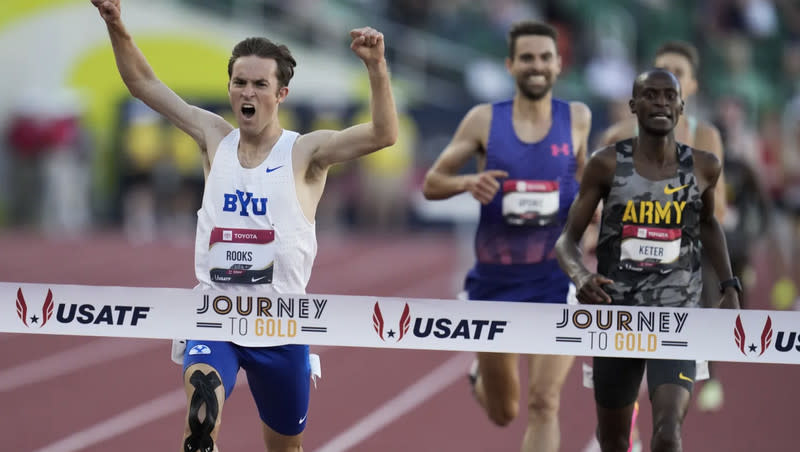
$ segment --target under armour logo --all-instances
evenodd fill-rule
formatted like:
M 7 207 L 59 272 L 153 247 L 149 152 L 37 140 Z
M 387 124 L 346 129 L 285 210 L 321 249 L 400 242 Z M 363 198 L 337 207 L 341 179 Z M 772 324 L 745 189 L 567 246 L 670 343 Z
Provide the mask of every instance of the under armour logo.
M 570 149 L 569 144 L 563 142 L 560 146 L 556 144 L 551 144 L 551 152 L 552 156 L 556 157 L 560 153 L 564 155 L 569 155 L 570 153 Z

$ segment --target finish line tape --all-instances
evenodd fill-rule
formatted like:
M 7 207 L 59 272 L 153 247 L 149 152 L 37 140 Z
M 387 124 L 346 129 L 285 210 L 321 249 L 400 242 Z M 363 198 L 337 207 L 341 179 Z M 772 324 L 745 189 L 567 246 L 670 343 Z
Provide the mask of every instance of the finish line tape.
M 165 339 L 184 338 L 203 340 L 232 341 L 245 346 L 272 346 L 290 343 L 335 346 L 598 356 L 800 364 L 800 312 L 544 304 L 310 294 L 287 294 L 181 289 L 39 284 L 0 283 L 0 332 Z

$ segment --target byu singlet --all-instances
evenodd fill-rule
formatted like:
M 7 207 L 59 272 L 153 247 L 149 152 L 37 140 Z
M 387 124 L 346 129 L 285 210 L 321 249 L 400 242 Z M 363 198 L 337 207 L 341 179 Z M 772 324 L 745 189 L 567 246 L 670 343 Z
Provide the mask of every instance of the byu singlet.
M 702 286 L 700 262 L 700 216 L 702 201 L 693 170 L 692 147 L 677 143 L 678 168 L 676 176 L 665 180 L 651 181 L 636 173 L 633 157 L 633 138 L 616 143 L 616 167 L 612 186 L 604 203 L 597 249 L 598 273 L 613 280 L 615 284 L 604 287 L 616 304 L 647 306 L 693 307 L 698 305 Z
M 254 168 L 242 168 L 238 156 L 239 130 L 235 129 L 221 141 L 208 174 L 201 208 L 198 213 L 195 253 L 195 273 L 202 289 L 224 289 L 234 287 L 238 290 L 273 290 L 280 293 L 305 294 L 317 249 L 315 226 L 304 215 L 296 193 L 292 162 L 292 150 L 299 133 L 284 130 L 263 163 Z
M 551 299 L 540 299 L 536 301 L 564 302 L 569 281 L 558 266 L 553 247 L 564 225 L 569 208 L 577 192 L 576 169 L 569 103 L 553 98 L 551 107 L 552 120 L 550 129 L 544 138 L 533 143 L 521 141 L 514 130 L 512 116 L 513 100 L 492 104 L 492 116 L 486 152 L 486 170 L 498 169 L 508 172 L 509 178 L 500 180 L 501 188 L 491 202 L 481 206 L 480 219 L 475 240 L 475 250 L 477 262 L 468 275 L 468 281 L 505 282 L 523 281 L 532 282 L 533 291 L 537 291 L 536 286 L 542 286 L 545 293 L 542 298 L 548 298 L 550 287 L 558 288 Z

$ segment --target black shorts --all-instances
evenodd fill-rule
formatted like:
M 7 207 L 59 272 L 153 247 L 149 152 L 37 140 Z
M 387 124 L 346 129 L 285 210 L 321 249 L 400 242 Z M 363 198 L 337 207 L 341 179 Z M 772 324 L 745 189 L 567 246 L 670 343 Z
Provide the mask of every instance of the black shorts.
M 593 373 L 595 400 L 598 405 L 607 409 L 617 409 L 630 405 L 637 399 L 645 367 L 647 371 L 647 379 L 650 398 L 658 387 L 665 384 L 673 384 L 681 386 L 692 392 L 696 373 L 696 362 L 692 360 L 667 360 L 623 358 L 593 357 Z

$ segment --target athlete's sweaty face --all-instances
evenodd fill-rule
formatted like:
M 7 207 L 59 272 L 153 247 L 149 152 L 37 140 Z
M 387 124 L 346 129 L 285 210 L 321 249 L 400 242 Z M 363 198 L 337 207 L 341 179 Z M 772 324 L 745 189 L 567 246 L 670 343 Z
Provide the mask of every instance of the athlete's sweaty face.
M 538 100 L 546 96 L 551 90 L 561 70 L 561 60 L 558 54 L 554 40 L 548 36 L 536 35 L 524 35 L 517 38 L 515 46 L 515 53 L 513 58 L 506 58 L 506 67 L 516 81 L 518 91 L 527 98 L 533 100 Z
M 681 97 L 681 88 L 677 79 L 672 73 L 661 70 L 655 70 L 638 75 L 634 85 L 634 95 L 630 102 L 631 111 L 636 114 L 640 128 L 654 135 L 663 136 L 673 131 L 683 111 L 684 102 Z
M 285 99 L 288 92 L 288 87 L 280 87 L 276 76 L 277 64 L 275 60 L 252 55 L 238 58 L 233 65 L 228 88 L 231 106 L 240 128 L 244 131 L 259 133 L 276 118 L 278 105 Z
M 684 99 L 687 99 L 696 93 L 698 85 L 691 63 L 687 57 L 679 53 L 666 52 L 655 58 L 654 67 L 667 70 L 675 75 L 681 86 Z

